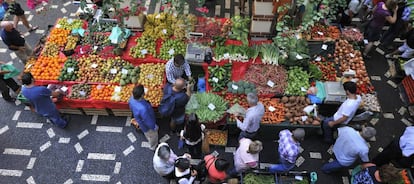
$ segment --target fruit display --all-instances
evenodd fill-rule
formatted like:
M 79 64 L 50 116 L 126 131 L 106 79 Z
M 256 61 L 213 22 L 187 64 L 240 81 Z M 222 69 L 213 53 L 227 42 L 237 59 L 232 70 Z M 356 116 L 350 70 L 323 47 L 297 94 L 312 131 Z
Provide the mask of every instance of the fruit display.
M 213 123 L 221 119 L 225 115 L 227 108 L 227 103 L 223 98 L 218 95 L 211 93 L 197 93 L 192 95 L 195 97 L 198 104 L 199 105 L 197 109 L 186 109 L 186 113 L 188 114 L 195 113 L 198 117 L 200 122 L 205 123 Z
M 54 57 L 50 57 L 40 56 L 35 63 L 31 70 L 31 72 L 33 76 L 36 80 L 58 80 L 63 64 L 66 60 L 66 58 Z
M 71 35 L 69 36 L 68 36 L 66 45 L 64 50 L 66 51 L 75 49 L 76 46 L 78 41 L 79 41 L 79 37 Z
M 120 102 L 128 102 L 132 94 L 132 91 L 134 87 L 134 85 L 128 85 L 124 86 L 115 86 L 111 97 L 111 101 Z
M 359 29 L 355 28 L 347 27 L 343 29 L 342 36 L 345 40 L 352 42 L 358 42 L 363 41 L 364 37 L 362 33 L 361 33 Z
M 328 61 L 322 56 L 318 56 L 315 60 L 311 62 L 312 65 L 316 65 L 318 68 L 322 73 L 320 80 L 327 81 L 336 81 L 337 77 L 337 73 L 334 62 Z
M 135 66 L 135 67 L 130 64 L 128 64 L 124 66 L 124 67 L 121 71 L 122 76 L 121 74 L 120 85 L 123 86 L 129 84 L 135 84 L 137 83 L 139 78 L 140 70 L 139 66 Z
M 260 101 L 264 106 L 265 108 L 265 113 L 262 119 L 261 123 L 266 124 L 277 124 L 282 122 L 285 121 L 285 113 L 284 104 L 280 102 L 281 101 L 277 98 L 261 98 Z
M 48 41 L 48 42 L 53 43 L 61 47 L 65 46 L 66 42 L 67 42 L 67 38 L 71 31 L 66 29 L 60 28 L 55 28 L 51 30 L 50 35 Z
M 137 45 L 131 48 L 130 53 L 131 56 L 135 58 L 144 58 L 148 55 L 150 55 L 154 57 L 156 56 L 156 40 L 148 36 L 142 36 L 136 39 Z
M 32 58 L 29 58 L 25 65 L 24 70 L 24 72 L 30 72 L 31 70 L 34 66 L 37 60 L 35 57 L 30 57 Z
M 248 173 L 243 178 L 243 183 L 246 184 L 276 184 L 275 176 L 271 174 L 267 175 L 262 174 Z
M 215 92 L 221 91 L 224 90 L 231 78 L 231 69 L 232 65 L 230 64 L 226 64 L 222 66 L 215 65 L 217 66 L 209 66 L 208 69 L 209 76 L 208 81 L 209 85 L 212 87 L 212 91 Z
M 143 88 L 146 90 L 145 95 L 145 99 L 149 101 L 153 107 L 158 107 L 162 98 L 163 94 L 162 87 L 160 86 L 153 86 L 155 87 L 150 86 L 150 87 L 146 88 L 148 87 Z
M 111 82 L 116 83 L 120 83 L 121 81 L 122 73 L 122 68 L 124 68 L 129 63 L 122 59 L 118 56 L 118 57 L 111 58 L 107 58 L 105 62 L 100 66 L 101 71 L 101 77 L 104 79 L 103 82 L 107 83 Z M 135 82 L 136 84 L 136 80 L 135 78 Z
M 75 81 L 77 78 L 77 73 L 79 69 L 78 64 L 78 63 L 74 58 L 68 57 L 68 58 L 63 67 L 61 71 L 60 75 L 58 79 L 60 81 Z
M 320 118 L 308 115 L 304 112 L 304 108 L 309 105 L 311 104 L 309 99 L 303 96 L 291 96 L 289 97 L 283 96 L 280 102 L 283 103 L 284 107 L 286 120 L 288 120 L 291 124 L 308 125 L 312 125 L 319 126 L 321 122 Z
M 242 41 L 244 45 L 246 45 L 248 44 L 248 40 L 249 28 L 250 18 L 248 17 L 244 18 L 240 16 L 235 16 L 231 18 L 232 25 L 231 29 L 231 33 L 229 36 L 230 39 L 234 39 L 237 40 Z
M 140 65 L 140 71 L 139 76 L 138 83 L 148 87 L 151 86 L 157 86 L 162 85 L 165 77 L 164 72 L 165 74 L 165 65 L 160 63 L 156 64 L 149 63 L 151 64 L 144 64 Z
M 225 131 L 215 130 L 211 129 L 207 129 L 206 132 L 207 139 L 209 144 L 212 145 L 222 146 L 226 146 L 227 144 L 228 133 Z
M 285 69 L 281 66 L 268 65 L 251 65 L 248 70 L 247 70 L 243 79 L 244 80 L 254 84 L 256 87 L 258 95 L 269 95 L 269 94 L 273 95 L 277 94 L 279 95 L 283 94 L 287 86 L 287 73 Z
M 203 38 L 208 39 L 212 39 L 213 37 L 222 35 L 221 29 L 222 25 L 223 24 L 219 21 L 215 19 L 210 17 L 207 17 L 200 20 L 199 21 L 196 26 L 196 32 L 203 33 Z
M 42 56 L 49 57 L 54 57 L 58 56 L 59 52 L 59 46 L 55 43 L 51 42 L 47 42 L 41 54 Z
M 351 70 L 355 71 L 356 74 L 355 77 L 358 81 L 357 80 L 358 93 L 369 93 L 373 91 L 374 87 L 372 86 L 366 70 L 365 64 L 363 60 L 361 52 L 357 50 L 354 50 L 353 46 L 348 41 L 344 40 L 340 40 L 336 42 L 335 51 L 334 55 L 335 59 L 334 58 L 335 63 L 339 65 L 339 69 L 343 72 Z M 347 61 L 345 62 L 342 61 Z
M 89 99 L 91 92 L 91 86 L 87 84 L 76 84 L 72 86 L 68 98 L 75 99 Z
M 227 90 L 229 93 L 236 94 L 244 94 L 253 93 L 257 94 L 257 91 L 255 85 L 249 82 L 244 81 L 240 81 L 234 82 L 236 81 L 231 81 L 227 83 Z
M 103 33 L 95 33 L 91 34 L 87 34 L 84 38 L 83 36 L 82 42 L 85 44 L 90 44 L 94 46 L 101 47 L 107 46 L 111 45 L 110 38 L 109 40 L 109 35 L 107 35 Z
M 151 37 L 154 39 L 162 38 L 160 39 L 167 40 L 172 36 L 174 32 L 171 25 L 173 25 L 174 21 L 174 19 L 173 15 L 163 12 L 164 13 L 153 14 L 149 14 L 146 16 L 146 20 L 144 26 L 144 31 L 142 35 Z
M 300 67 L 294 66 L 295 67 L 291 67 L 288 72 L 288 85 L 285 91 L 285 94 L 288 95 L 301 96 L 306 95 L 306 92 L 309 87 L 310 87 L 309 80 L 309 74 Z
M 113 93 L 114 91 L 114 85 L 104 85 L 98 84 L 100 85 L 92 85 L 91 94 L 91 99 L 95 100 L 99 100 L 110 101 Z
M 311 39 L 318 40 L 332 39 L 335 40 L 340 38 L 341 34 L 341 33 L 338 27 L 334 26 L 330 26 L 324 25 L 320 23 L 318 23 L 311 27 L 311 28 L 309 33 L 311 38 Z
M 100 56 L 96 55 L 85 55 L 79 58 L 78 57 L 78 62 L 79 70 L 77 74 L 77 81 L 88 82 L 99 82 L 103 81 L 101 73 L 101 67 L 105 64 L 105 60 L 103 60 Z
M 179 40 L 176 40 L 171 39 L 164 41 L 160 50 L 159 56 L 158 54 L 157 57 L 164 60 L 168 60 L 175 56 L 175 55 L 180 54 L 185 55 L 186 49 L 186 45 L 183 41 Z
M 173 23 L 172 28 L 174 32 L 173 34 L 175 38 L 176 39 L 181 40 L 185 40 L 186 37 L 188 32 L 193 32 L 195 29 L 195 25 L 197 22 L 197 18 L 196 16 L 192 14 L 189 14 L 185 16 L 181 16 L 175 17 L 174 25 Z
M 72 19 L 62 18 L 58 20 L 57 24 L 59 28 L 64 29 L 70 30 L 82 28 L 83 24 L 83 21 L 79 19 Z

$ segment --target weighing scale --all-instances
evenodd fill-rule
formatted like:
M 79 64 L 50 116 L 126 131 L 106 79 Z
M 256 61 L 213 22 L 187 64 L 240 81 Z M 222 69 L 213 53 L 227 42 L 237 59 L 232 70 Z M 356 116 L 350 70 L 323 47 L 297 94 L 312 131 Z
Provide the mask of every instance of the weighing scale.
M 324 101 L 324 103 L 330 104 L 334 104 L 341 103 L 345 101 L 347 97 L 346 98 L 346 93 L 343 88 L 343 86 L 341 82 L 336 82 L 326 81 L 328 82 L 324 82 L 325 91 L 326 97 Z
M 185 57 L 186 61 L 200 63 L 204 62 L 205 58 L 205 57 L 209 51 L 212 55 L 212 51 L 210 47 L 209 47 L 195 42 L 187 44 L 186 52 Z M 202 37 L 203 35 L 203 33 L 190 32 L 188 35 L 188 38 L 197 40 L 197 39 Z

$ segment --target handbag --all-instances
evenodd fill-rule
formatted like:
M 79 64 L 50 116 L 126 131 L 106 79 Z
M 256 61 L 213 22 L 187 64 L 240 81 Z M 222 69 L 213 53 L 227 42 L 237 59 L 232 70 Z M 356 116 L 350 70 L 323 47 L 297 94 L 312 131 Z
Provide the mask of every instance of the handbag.
M 20 74 L 20 71 L 14 67 L 15 66 L 8 64 L 4 64 L 6 65 L 1 65 L 1 70 L 4 71 L 11 71 L 8 73 L 4 74 L 4 77 L 2 78 L 7 79 L 12 78 Z

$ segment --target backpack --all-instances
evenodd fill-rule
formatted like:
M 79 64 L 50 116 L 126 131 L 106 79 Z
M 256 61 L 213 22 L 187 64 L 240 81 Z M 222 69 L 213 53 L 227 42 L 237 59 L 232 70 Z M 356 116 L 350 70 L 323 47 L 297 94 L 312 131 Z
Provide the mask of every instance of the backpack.
M 162 97 L 160 104 L 158 108 L 159 113 L 164 117 L 166 117 L 171 116 L 175 108 L 175 96 L 172 92 L 171 88 L 169 89 L 167 89 L 167 93 Z

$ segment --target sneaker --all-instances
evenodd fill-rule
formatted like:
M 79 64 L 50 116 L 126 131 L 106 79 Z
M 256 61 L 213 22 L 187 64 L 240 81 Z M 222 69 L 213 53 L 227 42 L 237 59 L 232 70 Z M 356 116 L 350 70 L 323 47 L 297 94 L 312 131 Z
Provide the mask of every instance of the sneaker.
M 386 53 L 385 58 L 389 59 L 393 57 L 392 56 L 391 54 L 387 54 Z

